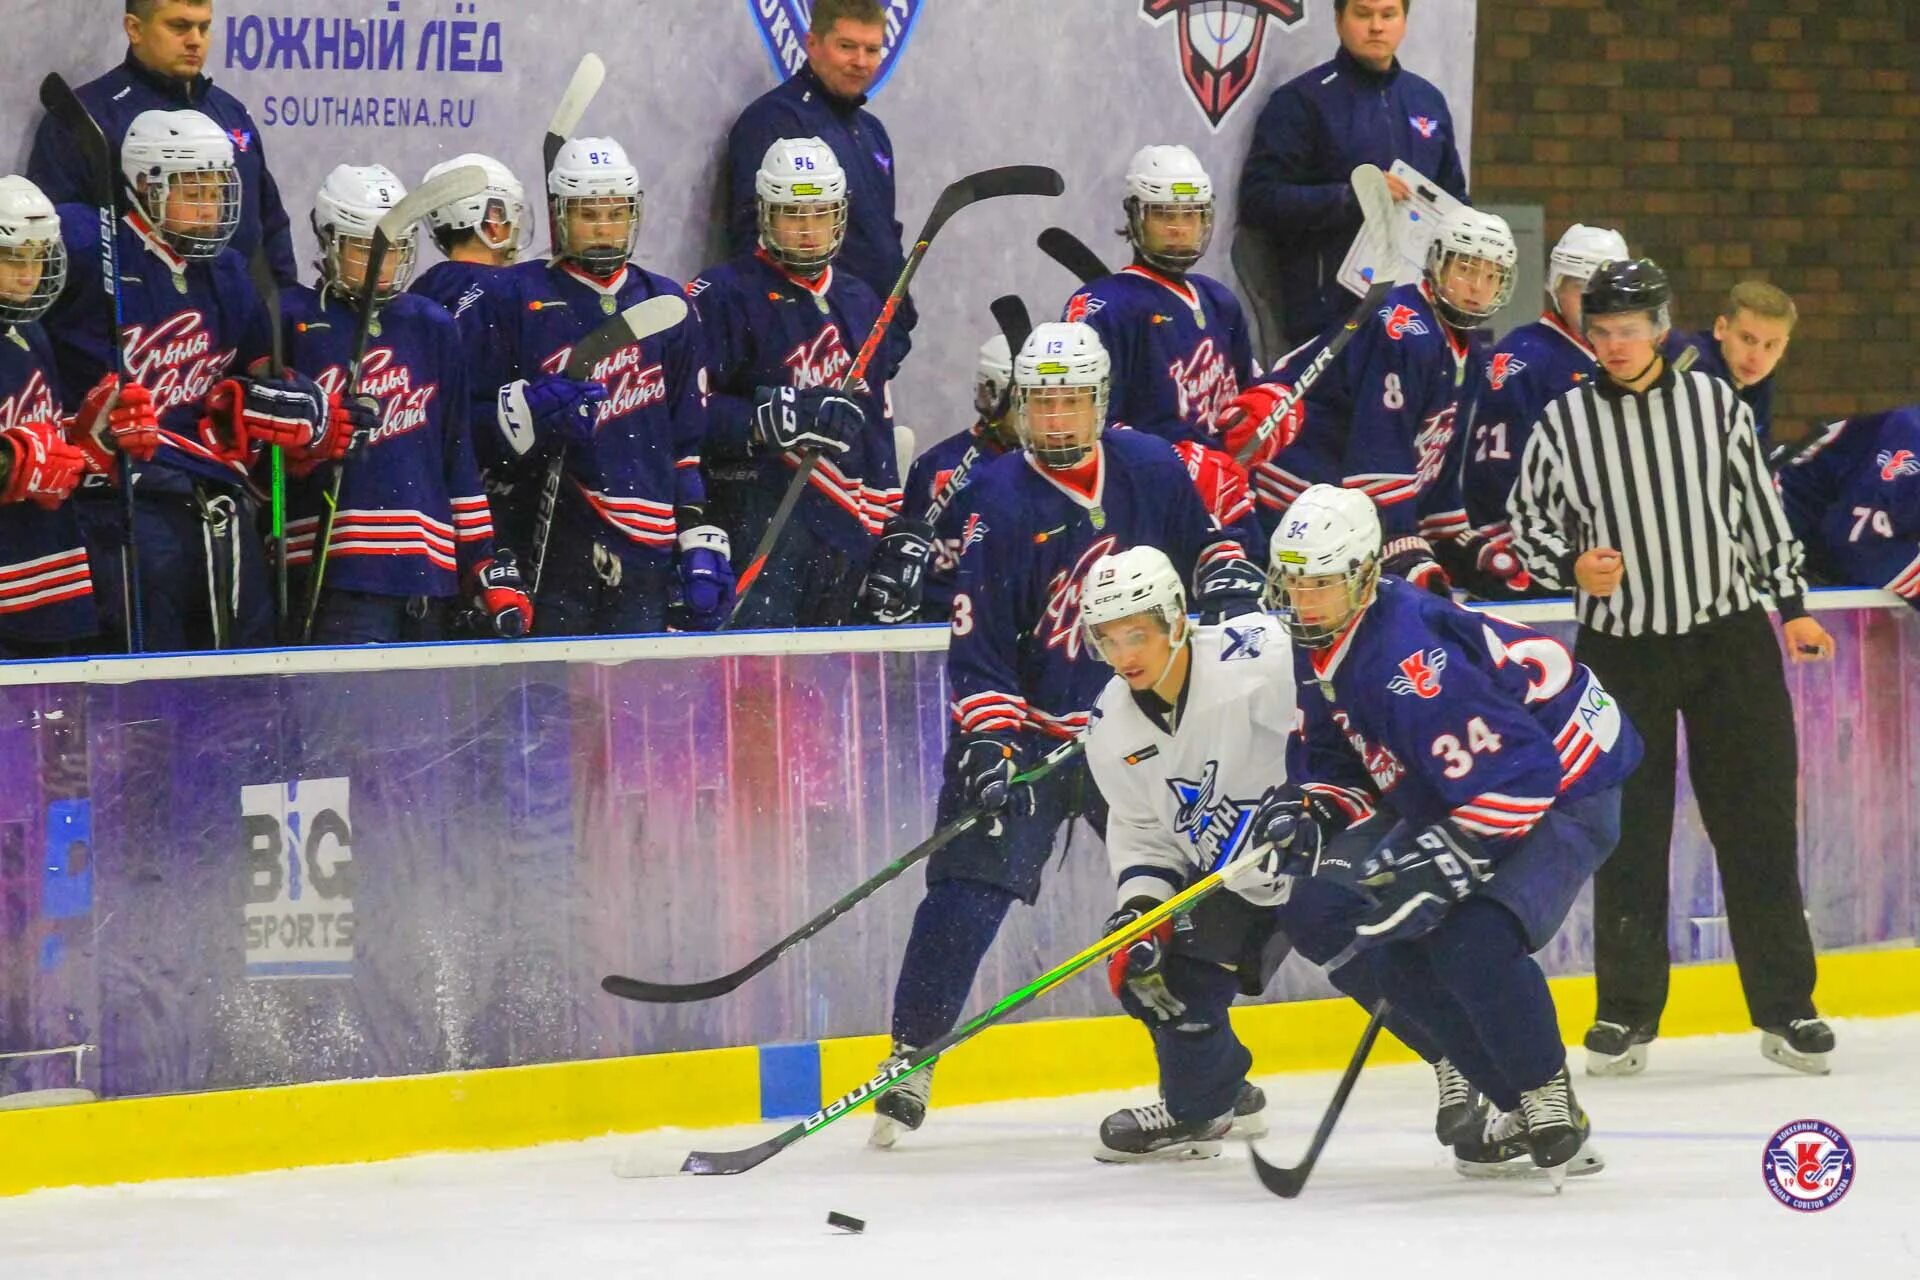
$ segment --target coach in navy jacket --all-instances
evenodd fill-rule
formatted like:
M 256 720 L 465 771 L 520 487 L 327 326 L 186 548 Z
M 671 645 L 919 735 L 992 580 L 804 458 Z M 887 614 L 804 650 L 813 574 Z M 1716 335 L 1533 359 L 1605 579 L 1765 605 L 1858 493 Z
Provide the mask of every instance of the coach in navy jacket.
M 1280 261 L 1278 282 L 1287 346 L 1298 345 L 1342 319 L 1356 299 L 1337 283 L 1337 274 L 1363 219 L 1348 180 L 1353 167 L 1371 161 L 1384 171 L 1401 158 L 1463 202 L 1468 195 L 1449 108 L 1438 87 L 1402 67 L 1396 58 L 1412 0 L 1335 0 L 1336 24 L 1342 47 L 1333 58 L 1275 90 L 1257 121 L 1239 192 L 1240 222 L 1270 236 Z M 1390 179 L 1397 200 L 1406 192 Z
M 194 109 L 212 118 L 232 137 L 243 194 L 240 222 L 228 246 L 248 256 L 264 241 L 273 273 L 283 286 L 300 283 L 287 215 L 265 160 L 261 136 L 247 109 L 237 98 L 214 85 L 202 71 L 209 48 L 213 10 L 210 0 L 133 0 L 123 20 L 130 45 L 123 65 L 78 88 L 75 93 L 104 132 L 115 154 L 131 122 L 144 111 Z M 27 175 L 54 203 L 84 203 L 88 200 L 85 163 L 63 126 L 48 117 L 40 121 L 28 163 Z
M 865 108 L 865 90 L 877 76 L 883 46 L 885 10 L 878 0 L 815 0 L 807 43 L 808 61 L 793 76 L 749 105 L 736 120 L 728 138 L 729 240 L 732 255 L 750 254 L 758 244 L 754 177 L 770 145 L 781 138 L 819 137 L 832 148 L 847 174 L 850 205 L 846 240 L 835 266 L 865 282 L 883 300 L 891 291 L 905 262 L 896 210 L 893 146 L 882 122 Z M 890 367 L 904 355 L 915 315 L 910 302 L 903 305 L 890 333 Z

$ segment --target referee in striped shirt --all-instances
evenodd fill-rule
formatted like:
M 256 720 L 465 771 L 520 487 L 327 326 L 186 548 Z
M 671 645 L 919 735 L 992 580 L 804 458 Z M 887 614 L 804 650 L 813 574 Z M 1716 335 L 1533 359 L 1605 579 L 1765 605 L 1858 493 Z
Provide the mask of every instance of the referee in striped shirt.
M 1537 581 L 1573 593 L 1580 627 L 1577 652 L 1645 737 L 1645 760 L 1623 789 L 1620 844 L 1595 875 L 1596 1021 L 1586 1036 L 1589 1074 L 1632 1074 L 1642 1070 L 1668 995 L 1669 847 L 1675 803 L 1677 717 L 1685 717 L 1692 785 L 1721 871 L 1728 922 L 1748 1008 L 1768 1058 L 1809 1073 L 1824 1074 L 1833 1036 L 1812 1005 L 1816 968 L 1798 877 L 1795 726 L 1777 643 L 1759 597 L 1773 596 L 1795 662 L 1830 657 L 1834 641 L 1805 609 L 1801 556 L 1762 457 L 1750 411 L 1725 382 L 1701 372 L 1673 371 L 1658 352 L 1667 329 L 1670 288 L 1660 267 L 1646 259 L 1605 264 L 1583 292 L 1583 325 L 1602 372 L 1547 406 L 1530 437 L 1510 504 L 1515 548 Z

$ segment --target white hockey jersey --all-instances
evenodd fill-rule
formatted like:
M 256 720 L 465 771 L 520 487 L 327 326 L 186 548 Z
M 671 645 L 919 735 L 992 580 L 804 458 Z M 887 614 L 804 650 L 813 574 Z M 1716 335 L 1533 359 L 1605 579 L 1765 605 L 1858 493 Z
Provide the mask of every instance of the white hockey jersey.
M 1171 736 L 1139 707 L 1125 681 L 1115 676 L 1103 691 L 1092 714 L 1086 754 L 1093 776 L 1110 809 L 1106 840 L 1121 905 L 1140 897 L 1164 900 L 1248 847 L 1252 814 L 1265 790 L 1286 781 L 1287 740 L 1297 721 L 1293 650 L 1285 633 L 1265 614 L 1254 614 L 1195 629 L 1186 698 Z

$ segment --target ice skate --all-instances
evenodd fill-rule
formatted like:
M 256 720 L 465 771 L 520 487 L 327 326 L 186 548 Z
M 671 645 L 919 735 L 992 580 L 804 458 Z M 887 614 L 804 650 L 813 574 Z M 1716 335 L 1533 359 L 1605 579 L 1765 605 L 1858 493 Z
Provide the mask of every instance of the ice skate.
M 1451 1146 L 1472 1141 L 1483 1133 L 1490 1109 L 1483 1096 L 1449 1060 L 1443 1058 L 1434 1065 L 1439 1092 L 1435 1126 L 1436 1137 L 1443 1146 Z
M 1223 1140 L 1233 1128 L 1236 1115 L 1231 1110 L 1209 1120 L 1183 1123 L 1174 1119 L 1162 1102 L 1148 1106 L 1123 1108 L 1103 1120 L 1100 1130 L 1100 1145 L 1094 1150 L 1095 1159 L 1105 1163 L 1126 1163 L 1154 1159 L 1204 1159 L 1220 1155 Z
M 1835 1046 L 1834 1034 L 1824 1020 L 1816 1017 L 1794 1020 L 1785 1026 L 1763 1028 L 1761 1052 L 1767 1059 L 1785 1067 L 1811 1075 L 1826 1075 L 1831 1071 L 1827 1056 Z
M 902 1132 L 917 1130 L 925 1119 L 935 1064 L 930 1063 L 879 1097 L 874 1103 L 875 1117 L 868 1145 L 881 1149 L 892 1149 Z M 883 1068 L 915 1053 L 914 1047 L 895 1041 L 892 1056 L 881 1064 Z
M 1652 1031 L 1607 1021 L 1596 1021 L 1585 1035 L 1584 1044 L 1587 1051 L 1586 1073 L 1590 1076 L 1635 1076 L 1645 1070 L 1648 1056 L 1648 1045 L 1655 1036 Z

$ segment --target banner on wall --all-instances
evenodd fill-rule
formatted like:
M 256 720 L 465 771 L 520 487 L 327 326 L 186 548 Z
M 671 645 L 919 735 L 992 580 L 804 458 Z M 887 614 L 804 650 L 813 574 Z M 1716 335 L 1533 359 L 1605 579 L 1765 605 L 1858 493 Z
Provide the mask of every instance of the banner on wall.
M 810 29 L 813 0 L 744 0 L 775 73 L 783 80 L 798 72 L 807 59 L 805 44 Z M 883 48 L 878 72 L 866 95 L 870 98 L 878 94 L 885 85 L 910 38 L 927 0 L 885 0 L 885 19 Z
M 1216 133 L 1257 77 L 1269 27 L 1285 33 L 1305 20 L 1308 0 L 1142 0 L 1141 18 L 1156 25 L 1174 17 L 1180 68 L 1193 100 Z
M 355 916 L 352 897 L 353 855 L 349 778 L 337 777 L 242 786 L 239 794 L 244 838 L 245 916 L 245 977 L 250 980 L 269 978 L 347 978 L 353 973 Z

